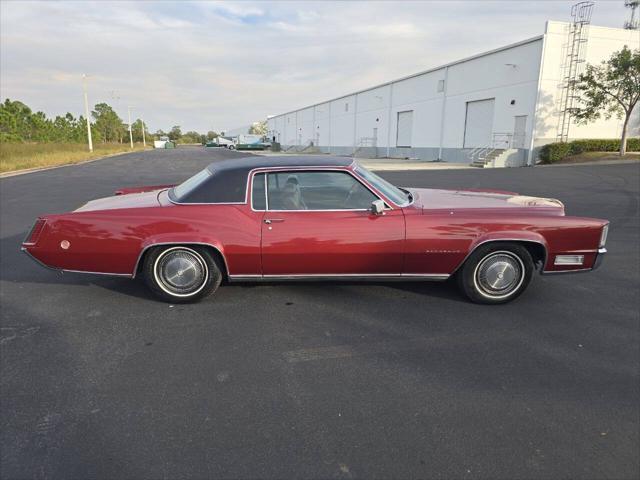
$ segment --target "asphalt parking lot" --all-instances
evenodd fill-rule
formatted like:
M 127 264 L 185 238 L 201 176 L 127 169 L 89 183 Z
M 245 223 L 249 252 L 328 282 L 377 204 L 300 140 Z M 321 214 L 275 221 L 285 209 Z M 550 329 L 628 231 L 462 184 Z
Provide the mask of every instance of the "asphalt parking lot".
M 242 154 L 222 150 L 185 148 L 114 157 L 93 163 L 0 179 L 1 420 L 0 473 L 1 478 L 502 478 L 638 478 L 640 474 L 639 304 L 640 292 L 640 164 L 515 169 L 384 172 L 385 178 L 404 186 L 494 188 L 562 199 L 569 214 L 611 219 L 607 258 L 598 272 L 535 278 L 528 291 L 514 303 L 497 307 L 469 304 L 451 284 L 385 283 L 228 285 L 200 304 L 171 306 L 153 299 L 140 282 L 75 274 L 60 275 L 39 267 L 19 251 L 20 242 L 37 215 L 72 210 L 91 198 L 110 195 L 117 187 L 178 182 L 217 158 Z

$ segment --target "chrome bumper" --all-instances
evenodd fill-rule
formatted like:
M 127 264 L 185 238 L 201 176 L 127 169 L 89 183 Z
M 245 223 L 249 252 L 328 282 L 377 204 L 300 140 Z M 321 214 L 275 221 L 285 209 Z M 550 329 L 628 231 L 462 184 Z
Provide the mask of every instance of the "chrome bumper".
M 599 268 L 602 263 L 604 259 L 604 257 L 607 252 L 606 248 L 603 247 L 598 249 L 598 251 L 592 270 Z

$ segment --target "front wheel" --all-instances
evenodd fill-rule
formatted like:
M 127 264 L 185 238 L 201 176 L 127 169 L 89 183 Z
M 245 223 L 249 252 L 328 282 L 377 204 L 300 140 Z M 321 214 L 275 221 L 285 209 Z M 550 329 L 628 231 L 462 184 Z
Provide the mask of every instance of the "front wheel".
M 229 145 L 228 148 L 230 150 L 235 150 L 235 146 L 233 145 Z
M 173 303 L 182 303 L 195 302 L 212 293 L 218 288 L 222 279 L 222 272 L 215 259 L 207 249 L 199 247 L 177 246 L 170 246 L 165 248 L 157 248 L 153 250 L 146 256 L 143 267 L 146 284 L 155 295 L 164 300 Z
M 531 280 L 534 269 L 533 259 L 527 249 L 520 245 L 505 243 L 494 243 L 481 246 L 472 253 L 458 272 L 458 284 L 466 296 L 475 303 L 492 304 L 506 303 L 518 297 L 527 287 Z

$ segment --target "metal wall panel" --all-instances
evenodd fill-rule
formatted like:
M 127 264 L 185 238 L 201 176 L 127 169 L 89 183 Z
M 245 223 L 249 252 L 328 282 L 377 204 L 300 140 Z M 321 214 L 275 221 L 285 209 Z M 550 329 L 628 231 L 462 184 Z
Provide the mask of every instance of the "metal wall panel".
M 401 147 L 411 147 L 412 143 L 413 117 L 413 110 L 409 111 L 398 112 L 397 117 L 397 133 L 396 146 Z

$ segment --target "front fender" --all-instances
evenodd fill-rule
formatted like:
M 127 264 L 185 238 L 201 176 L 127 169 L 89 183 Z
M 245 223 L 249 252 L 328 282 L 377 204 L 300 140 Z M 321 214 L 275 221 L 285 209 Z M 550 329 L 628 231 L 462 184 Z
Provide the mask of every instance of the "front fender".
M 455 269 L 457 271 L 472 253 L 481 245 L 493 242 L 526 242 L 540 245 L 544 250 L 544 255 L 542 269 L 546 267 L 549 249 L 547 241 L 540 233 L 527 230 L 523 230 L 519 231 L 502 231 L 488 232 L 475 238 L 471 243 L 468 251 L 465 257 Z

